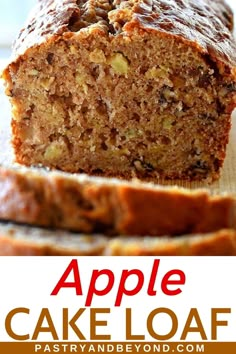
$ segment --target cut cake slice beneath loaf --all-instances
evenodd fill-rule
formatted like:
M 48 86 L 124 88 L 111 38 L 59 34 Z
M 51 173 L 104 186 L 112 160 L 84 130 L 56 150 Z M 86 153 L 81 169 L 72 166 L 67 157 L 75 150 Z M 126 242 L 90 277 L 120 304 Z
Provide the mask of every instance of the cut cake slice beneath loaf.
M 5 224 L 0 222 L 0 256 L 236 256 L 236 230 L 220 230 L 213 233 L 201 235 L 188 235 L 176 237 L 128 237 L 122 236 L 113 238 L 102 235 L 82 235 L 60 230 L 50 230 L 13 224 Z
M 136 176 L 142 179 L 172 178 L 191 179 L 217 179 L 224 160 L 231 122 L 230 117 L 235 105 L 236 79 L 236 46 L 232 35 L 233 19 L 232 12 L 224 0 L 179 1 L 147 0 L 112 1 L 88 0 L 40 1 L 15 44 L 14 58 L 4 72 L 3 77 L 13 106 L 12 139 L 17 162 L 27 165 L 41 164 L 69 172 L 79 172 L 129 178 Z
M 90 177 L 86 175 L 77 175 L 40 169 L 0 167 L 0 219 L 33 225 L 66 229 L 86 233 L 100 233 L 115 235 L 151 235 L 149 236 L 178 235 L 211 232 L 222 229 L 236 229 L 236 199 L 227 195 L 213 196 L 206 190 L 192 190 L 176 187 L 164 187 L 152 184 L 147 184 L 136 181 L 128 182 L 107 178 Z

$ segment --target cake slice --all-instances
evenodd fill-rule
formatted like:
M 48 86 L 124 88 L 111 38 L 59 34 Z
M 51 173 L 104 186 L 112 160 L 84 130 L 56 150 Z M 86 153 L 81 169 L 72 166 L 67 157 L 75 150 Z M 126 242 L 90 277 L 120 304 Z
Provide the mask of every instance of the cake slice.
M 107 236 L 97 235 L 87 235 L 71 233 L 69 231 L 44 229 L 25 225 L 19 225 L 12 223 L 6 223 L 0 222 L 0 256 L 76 256 L 102 256 L 105 252 L 109 239 Z
M 236 256 L 236 230 L 220 230 L 211 234 L 197 235 L 187 235 L 173 238 L 167 236 L 162 238 L 154 237 L 117 237 L 113 238 L 102 235 L 84 235 L 71 233 L 66 231 L 41 229 L 38 228 L 13 224 L 5 224 L 0 222 L 0 256 Z
M 232 35 L 233 21 L 232 12 L 224 0 L 190 0 L 186 1 L 142 0 L 63 0 L 45 0 L 39 2 L 15 43 L 13 59 L 3 73 L 7 93 L 10 97 L 12 105 L 12 141 L 17 162 L 28 166 L 40 164 L 70 172 L 85 172 L 91 174 L 129 178 L 136 176 L 142 179 L 154 180 L 158 178 L 198 180 L 206 179 L 211 180 L 217 179 L 224 160 L 231 122 L 230 117 L 236 102 L 236 46 Z
M 164 187 L 149 183 L 142 183 L 138 181 L 121 181 L 117 179 L 93 177 L 86 175 L 78 175 L 41 169 L 0 167 L 0 220 L 5 220 L 32 225 L 65 229 L 86 233 L 100 233 L 112 235 L 146 235 L 155 236 L 192 234 L 213 232 L 222 229 L 236 229 L 236 201 L 234 197 L 227 195 L 212 196 L 207 190 L 191 190 L 175 187 Z

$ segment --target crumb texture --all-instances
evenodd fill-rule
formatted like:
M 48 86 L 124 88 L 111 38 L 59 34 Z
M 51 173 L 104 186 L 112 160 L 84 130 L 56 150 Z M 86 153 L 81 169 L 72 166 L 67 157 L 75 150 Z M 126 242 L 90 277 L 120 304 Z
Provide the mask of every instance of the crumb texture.
M 235 75 L 236 49 L 231 32 L 233 20 L 231 11 L 224 1 L 190 0 L 151 1 L 147 0 L 51 1 L 40 1 L 36 9 L 37 17 L 32 14 L 28 25 L 21 33 L 15 48 L 18 58 L 10 64 L 3 74 L 12 104 L 12 140 L 17 162 L 28 166 L 40 164 L 69 172 L 85 172 L 89 174 L 127 178 L 137 177 L 145 180 L 170 179 L 203 180 L 211 181 L 217 179 L 224 161 L 231 123 L 231 114 L 236 104 L 236 79 Z

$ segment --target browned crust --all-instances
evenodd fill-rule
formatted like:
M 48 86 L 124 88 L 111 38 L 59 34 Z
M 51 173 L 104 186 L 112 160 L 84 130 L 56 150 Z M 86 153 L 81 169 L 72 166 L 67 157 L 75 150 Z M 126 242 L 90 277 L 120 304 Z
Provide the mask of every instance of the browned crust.
M 124 10 L 123 1 L 109 1 L 89 0 L 85 1 L 67 0 L 63 1 L 41 0 L 32 13 L 25 27 L 21 32 L 15 44 L 15 58 L 21 56 L 28 49 L 50 40 L 56 40 L 58 37 L 71 35 L 76 31 L 76 35 L 85 30 L 97 32 L 97 34 L 104 35 L 112 37 L 117 36 L 129 36 L 136 31 L 151 31 L 164 35 L 173 36 L 179 40 L 187 43 L 219 64 L 234 70 L 236 63 L 236 46 L 231 32 L 233 27 L 233 15 L 231 10 L 224 0 L 203 0 L 199 1 L 193 0 L 186 2 L 178 0 L 172 0 L 168 2 L 161 0 L 140 0 L 135 2 L 127 1 Z
M 110 242 L 108 252 L 107 250 L 107 255 L 120 256 L 236 256 L 236 234 L 235 230 L 221 230 L 214 233 L 201 235 L 181 236 L 178 238 L 169 238 L 161 239 L 153 238 L 147 242 L 139 238 L 134 239 L 130 239 L 125 242 L 120 238 Z
M 0 167 L 0 219 L 40 226 L 62 228 L 86 233 L 99 232 L 118 235 L 122 234 L 133 235 L 151 235 L 156 236 L 189 234 L 213 232 L 225 228 L 236 228 L 235 198 L 225 195 L 216 197 L 203 190 L 191 191 L 186 189 L 167 187 L 163 187 L 137 182 L 122 182 L 117 180 L 102 178 L 98 179 L 82 175 L 75 175 L 47 171 L 40 169 L 19 169 Z
M 177 238 L 166 237 L 162 239 L 150 237 L 135 237 L 137 238 L 121 237 L 111 238 L 100 235 L 87 236 L 54 230 L 53 231 L 11 224 L 4 224 L 0 223 L 0 256 L 236 256 L 236 230 L 221 230 L 214 233 L 202 235 L 181 236 Z
M 228 196 L 216 197 L 211 197 L 208 192 L 200 191 L 195 191 L 179 190 L 159 190 L 157 193 L 153 193 L 153 190 L 137 190 L 127 185 L 122 187 L 119 191 L 120 205 L 122 206 L 125 217 L 120 222 L 120 230 L 128 234 L 148 234 L 144 231 L 149 229 L 149 234 L 156 235 L 162 235 L 167 234 L 180 235 L 186 233 L 204 233 L 231 227 L 235 224 L 235 216 L 233 216 L 235 206 L 232 198 Z M 164 232 L 168 229 L 168 233 Z

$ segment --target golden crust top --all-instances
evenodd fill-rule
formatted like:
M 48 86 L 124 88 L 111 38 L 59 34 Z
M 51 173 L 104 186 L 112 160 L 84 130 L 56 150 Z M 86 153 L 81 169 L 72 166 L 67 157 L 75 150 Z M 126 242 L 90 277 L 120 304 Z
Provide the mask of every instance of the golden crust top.
M 66 33 L 77 32 L 88 29 L 92 30 L 101 29 L 107 36 L 129 35 L 136 31 L 152 31 L 166 35 L 170 35 L 187 42 L 204 54 L 209 55 L 212 60 L 222 63 L 231 69 L 236 66 L 236 46 L 231 32 L 233 27 L 233 15 L 231 10 L 224 0 L 137 0 L 43 0 L 39 0 L 38 4 L 30 16 L 25 28 L 21 32 L 15 44 L 15 51 L 16 57 L 24 53 L 27 49 L 43 42 L 53 36 L 60 36 Z

